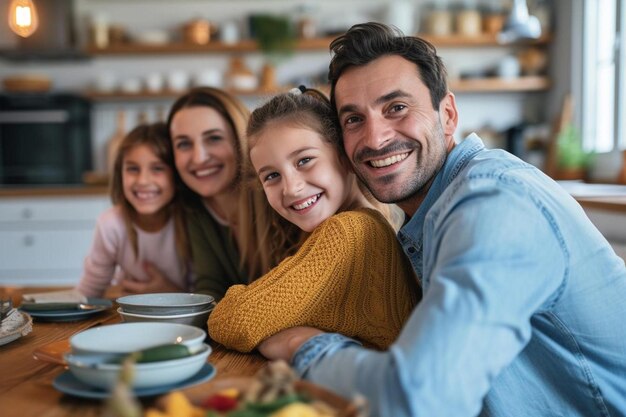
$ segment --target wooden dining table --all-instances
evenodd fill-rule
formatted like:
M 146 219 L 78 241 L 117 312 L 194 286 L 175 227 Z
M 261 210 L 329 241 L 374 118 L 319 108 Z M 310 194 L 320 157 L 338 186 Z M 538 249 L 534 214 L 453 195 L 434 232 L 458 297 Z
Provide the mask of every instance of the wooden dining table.
M 70 322 L 46 322 L 35 319 L 30 333 L 0 347 L 0 417 L 14 417 L 101 416 L 105 406 L 103 400 L 84 399 L 65 394 L 56 390 L 53 386 L 53 380 L 68 368 L 54 360 L 55 350 L 61 350 L 71 336 L 81 331 L 98 326 L 114 324 L 121 321 L 115 306 L 83 320 Z M 216 368 L 215 377 L 208 381 L 190 388 L 196 395 L 204 389 L 210 390 L 212 385 L 226 378 L 254 375 L 267 361 L 258 353 L 243 354 L 230 350 L 209 340 L 213 350 L 207 360 Z M 0 295 L 8 295 L 13 299 L 14 305 L 19 305 L 23 294 L 28 293 L 41 292 L 48 289 L 25 287 L 6 287 L 0 287 Z M 141 402 L 144 407 L 150 407 L 157 401 L 158 397 L 141 398 Z M 52 356 L 49 361 L 44 355 L 37 354 L 43 351 L 52 351 Z M 115 299 L 115 290 L 107 293 L 106 298 Z M 57 353 L 58 358 L 63 357 Z

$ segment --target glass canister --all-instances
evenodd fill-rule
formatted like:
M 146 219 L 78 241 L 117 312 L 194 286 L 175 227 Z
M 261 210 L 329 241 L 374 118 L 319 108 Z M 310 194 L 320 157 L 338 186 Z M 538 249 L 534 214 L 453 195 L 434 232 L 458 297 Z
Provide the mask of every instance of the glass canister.
M 425 23 L 426 23 L 426 32 L 431 35 L 438 36 L 447 36 L 452 34 L 453 30 L 453 15 L 446 0 L 438 0 L 433 4 L 432 8 L 427 15 Z
M 456 31 L 459 35 L 468 36 L 476 36 L 482 34 L 482 19 L 481 14 L 476 5 L 475 2 L 470 1 L 466 1 L 462 8 L 456 15 Z

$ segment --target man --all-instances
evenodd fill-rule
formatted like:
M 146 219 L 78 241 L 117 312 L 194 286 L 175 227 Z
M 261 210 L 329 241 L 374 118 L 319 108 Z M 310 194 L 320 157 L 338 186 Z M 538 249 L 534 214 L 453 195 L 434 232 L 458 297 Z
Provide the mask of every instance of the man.
M 291 359 L 294 367 L 307 379 L 329 386 L 347 397 L 359 392 L 369 399 L 374 416 L 616 416 L 626 414 L 626 267 L 576 203 L 561 187 L 537 169 L 501 150 L 487 150 L 475 134 L 455 145 L 453 138 L 458 118 L 454 95 L 447 90 L 444 67 L 433 46 L 415 37 L 405 37 L 380 24 L 370 23 L 355 26 L 331 44 L 334 55 L 330 65 L 331 96 L 343 130 L 345 151 L 357 173 L 378 200 L 400 205 L 408 220 L 397 235 L 422 284 L 424 295 L 395 344 L 386 353 L 367 350 L 349 338 L 309 328 L 291 328 L 264 341 L 259 350 L 270 358 Z

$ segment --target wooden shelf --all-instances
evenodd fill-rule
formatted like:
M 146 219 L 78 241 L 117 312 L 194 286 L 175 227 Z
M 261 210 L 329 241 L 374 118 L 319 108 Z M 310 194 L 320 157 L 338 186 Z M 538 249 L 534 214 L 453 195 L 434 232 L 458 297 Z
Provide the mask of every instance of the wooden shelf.
M 113 45 L 104 49 L 93 46 L 87 47 L 86 53 L 92 55 L 123 55 L 146 54 L 178 54 L 201 53 L 246 53 L 259 51 L 258 43 L 254 40 L 245 40 L 234 44 L 228 44 L 218 41 L 211 42 L 205 45 L 199 45 L 184 43 L 174 43 L 163 45 L 158 45 L 133 43 Z M 319 38 L 302 40 L 296 41 L 295 50 L 300 51 L 308 51 L 328 49 L 330 43 L 334 38 L 331 37 L 327 38 Z
M 455 93 L 487 93 L 510 92 L 521 92 L 544 91 L 550 87 L 550 82 L 548 78 L 539 76 L 525 76 L 513 79 L 489 78 L 458 80 L 449 80 L 449 86 L 450 90 Z M 106 93 L 91 90 L 87 90 L 81 94 L 90 100 L 101 102 L 112 101 L 135 101 L 158 100 L 172 100 L 183 94 L 183 92 L 171 91 L 166 91 L 155 93 L 144 92 L 135 94 L 118 92 Z M 246 96 L 250 97 L 259 96 L 270 96 L 282 92 L 288 91 L 293 86 L 286 86 L 274 90 L 228 91 L 237 96 Z M 319 86 L 316 88 L 321 89 L 327 93 L 328 87 L 324 86 Z
M 91 90 L 83 91 L 81 95 L 93 101 L 102 102 L 129 101 L 149 101 L 154 100 L 158 101 L 171 100 L 175 99 L 185 93 L 185 91 L 164 91 L 155 93 L 147 92 L 133 93 L 115 92 L 107 93 Z M 237 96 L 243 97 L 270 96 L 287 91 L 292 87 L 285 87 L 274 90 L 253 90 L 249 91 L 225 90 Z
M 493 34 L 484 34 L 473 36 L 460 35 L 438 36 L 434 36 L 423 34 L 419 34 L 420 37 L 428 41 L 437 47 L 478 47 L 499 46 L 503 47 L 518 46 L 541 45 L 545 45 L 551 41 L 551 35 L 544 35 L 536 40 L 519 42 L 512 44 L 502 44 L 497 40 L 497 36 Z
M 228 44 L 218 41 L 213 41 L 205 45 L 198 45 L 183 43 L 175 43 L 159 45 L 132 43 L 113 45 L 107 48 L 98 48 L 94 46 L 87 46 L 85 53 L 95 56 L 104 55 L 119 55 L 178 54 L 203 53 L 246 53 L 259 51 L 257 42 L 253 40 L 244 40 L 235 44 Z M 498 46 L 511 46 L 499 44 L 495 35 L 484 34 L 471 37 L 458 35 L 444 36 L 433 36 L 420 34 L 419 36 L 429 41 L 437 47 L 475 47 Z M 328 50 L 330 44 L 335 37 L 318 38 L 297 40 L 295 47 L 296 51 Z M 544 45 L 550 41 L 550 36 L 546 35 L 537 40 L 514 44 L 513 46 L 536 45 Z
M 455 80 L 449 80 L 449 86 L 450 90 L 455 93 L 486 93 L 509 92 L 521 92 L 544 91 L 550 88 L 551 83 L 547 77 L 539 76 L 523 76 L 521 77 L 512 79 L 496 78 L 482 78 Z

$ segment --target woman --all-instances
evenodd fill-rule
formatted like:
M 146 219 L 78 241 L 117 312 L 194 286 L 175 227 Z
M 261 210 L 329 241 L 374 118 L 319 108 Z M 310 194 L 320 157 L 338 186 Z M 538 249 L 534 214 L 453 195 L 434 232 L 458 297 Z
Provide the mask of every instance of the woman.
M 174 153 L 175 163 L 184 200 L 188 207 L 187 222 L 195 280 L 195 291 L 212 295 L 219 301 L 232 284 L 247 284 L 267 271 L 288 255 L 299 238 L 299 232 L 293 227 L 293 233 L 272 236 L 273 225 L 281 224 L 280 231 L 287 225 L 269 208 L 261 189 L 246 186 L 256 176 L 247 159 L 248 149 L 245 137 L 245 131 L 250 112 L 242 102 L 222 90 L 206 87 L 198 87 L 179 98 L 172 106 L 167 121 Z

